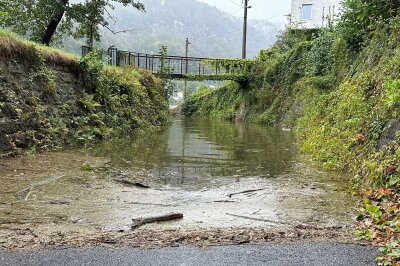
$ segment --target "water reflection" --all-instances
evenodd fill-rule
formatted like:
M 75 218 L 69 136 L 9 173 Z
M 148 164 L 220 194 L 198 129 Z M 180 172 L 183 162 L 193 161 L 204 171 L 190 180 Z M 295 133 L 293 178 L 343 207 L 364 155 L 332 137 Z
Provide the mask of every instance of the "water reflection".
M 236 124 L 222 121 L 198 120 L 176 120 L 171 126 L 153 133 L 97 144 L 88 149 L 42 154 L 35 157 L 26 157 L 0 161 L 0 223 L 27 222 L 37 222 L 43 219 L 84 224 L 92 223 L 110 229 L 119 229 L 129 224 L 132 217 L 151 216 L 159 213 L 180 212 L 185 214 L 185 219 L 179 223 L 171 223 L 170 227 L 244 227 L 265 226 L 265 222 L 244 219 L 227 215 L 227 213 L 276 221 L 271 225 L 305 223 L 310 224 L 351 224 L 351 217 L 348 212 L 354 204 L 353 199 L 345 192 L 343 176 L 319 171 L 303 161 L 297 154 L 294 139 L 290 132 L 253 125 Z M 121 185 L 113 180 L 117 175 L 143 181 L 151 185 L 151 189 L 143 189 Z M 81 171 L 81 163 L 88 163 L 94 166 L 95 171 Z M 258 189 L 256 193 L 243 193 L 230 198 L 229 193 L 246 191 Z M 15 195 L 22 191 L 27 192 L 24 200 L 18 200 Z
M 176 120 L 168 129 L 149 134 L 144 137 L 113 141 L 96 146 L 91 149 L 89 155 L 103 156 L 111 158 L 110 165 L 130 172 L 131 178 L 140 177 L 160 184 L 167 185 L 185 187 L 193 186 L 202 187 L 240 180 L 240 178 L 255 177 L 264 177 L 273 178 L 291 170 L 296 151 L 292 134 L 275 129 L 237 123 L 205 120 Z

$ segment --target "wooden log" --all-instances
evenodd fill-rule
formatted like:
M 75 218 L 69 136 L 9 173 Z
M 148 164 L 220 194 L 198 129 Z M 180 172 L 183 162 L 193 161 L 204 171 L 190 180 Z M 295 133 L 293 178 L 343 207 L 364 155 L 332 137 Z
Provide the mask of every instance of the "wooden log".
M 229 198 L 230 198 L 235 195 L 248 193 L 260 191 L 265 190 L 265 188 L 261 188 L 263 189 L 257 189 L 247 190 L 239 192 L 231 193 L 227 195 Z
M 117 178 L 112 180 L 115 182 L 116 182 L 127 185 L 134 186 L 142 188 L 149 188 L 151 187 L 147 185 L 139 182 L 136 182 L 125 179 L 119 179 Z
M 135 229 L 143 225 L 151 223 L 160 222 L 170 221 L 174 220 L 183 219 L 183 214 L 181 213 L 171 213 L 165 215 L 150 217 L 140 218 L 136 218 L 132 219 L 133 223 L 131 226 L 131 229 Z

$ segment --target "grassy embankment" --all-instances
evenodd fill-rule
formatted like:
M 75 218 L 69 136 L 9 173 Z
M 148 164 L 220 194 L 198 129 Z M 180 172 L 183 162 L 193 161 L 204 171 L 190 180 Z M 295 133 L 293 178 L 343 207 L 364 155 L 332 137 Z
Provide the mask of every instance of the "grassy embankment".
M 302 151 L 307 153 L 325 169 L 350 172 L 354 174 L 353 183 L 354 191 L 360 195 L 359 229 L 356 233 L 358 239 L 366 239 L 383 246 L 384 257 L 378 259 L 381 264 L 393 265 L 400 260 L 400 175 L 398 167 L 400 162 L 400 30 L 400 18 L 393 18 L 390 23 L 377 25 L 371 36 L 357 52 L 349 48 L 336 27 L 324 29 L 319 32 L 297 31 L 287 31 L 271 49 L 262 51 L 255 61 L 250 87 L 242 88 L 233 83 L 226 83 L 223 87 L 213 91 L 203 88 L 192 96 L 183 107 L 183 112 L 188 115 L 230 119 L 241 117 L 248 121 L 262 124 L 292 127 L 297 133 Z
M 124 68 L 106 67 L 95 53 L 81 59 L 58 50 L 36 44 L 25 40 L 9 32 L 0 30 L 0 74 L 1 78 L 0 89 L 0 117 L 5 122 L 0 131 L 0 147 L 4 154 L 19 154 L 26 151 L 31 152 L 38 150 L 64 147 L 66 144 L 83 143 L 96 140 L 101 140 L 124 134 L 128 134 L 136 130 L 159 126 L 168 123 L 170 118 L 164 89 L 160 80 L 148 72 L 129 67 Z

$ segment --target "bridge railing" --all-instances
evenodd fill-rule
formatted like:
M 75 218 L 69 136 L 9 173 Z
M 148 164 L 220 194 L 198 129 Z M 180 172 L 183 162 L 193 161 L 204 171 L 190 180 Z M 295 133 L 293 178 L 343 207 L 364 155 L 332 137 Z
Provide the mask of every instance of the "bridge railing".
M 171 56 L 164 56 L 152 54 L 140 53 L 119 50 L 114 47 L 110 47 L 106 52 L 108 64 L 114 66 L 133 66 L 150 71 L 154 73 L 161 73 L 162 68 L 167 69 L 169 74 L 177 76 L 190 75 L 200 75 L 198 76 L 211 75 L 238 74 L 243 74 L 245 66 L 243 64 L 235 63 L 241 61 L 237 59 L 222 59 L 193 57 Z M 83 46 L 82 49 L 82 55 L 87 54 L 91 48 Z M 225 63 L 230 61 L 230 65 Z

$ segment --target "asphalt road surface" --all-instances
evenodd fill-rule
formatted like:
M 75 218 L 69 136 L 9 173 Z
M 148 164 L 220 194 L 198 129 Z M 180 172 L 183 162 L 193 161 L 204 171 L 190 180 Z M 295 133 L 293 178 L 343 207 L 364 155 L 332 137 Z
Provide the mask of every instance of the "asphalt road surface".
M 356 266 L 375 265 L 373 257 L 379 253 L 375 248 L 362 246 L 327 243 L 314 244 L 278 244 L 211 247 L 202 249 L 191 247 L 167 248 L 155 249 L 121 248 L 116 249 L 108 248 L 69 249 L 51 250 L 45 250 L 33 252 L 16 252 L 0 251 L 0 265 L 6 266 L 11 265 L 20 266 L 27 265 L 31 266 L 42 265 L 49 266 L 58 265 L 94 265 L 98 266 L 121 265 L 160 265 L 164 266 L 173 265 L 189 266 L 222 265 L 242 265 L 267 266 L 288 265 L 292 266 L 301 265 L 335 266 L 339 265 L 348 266 Z

